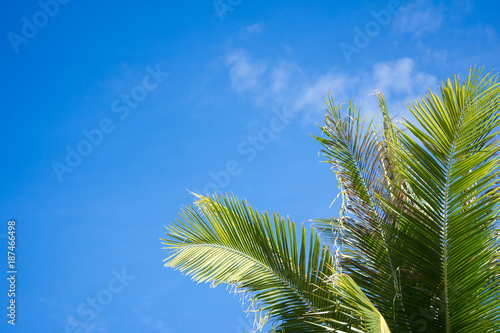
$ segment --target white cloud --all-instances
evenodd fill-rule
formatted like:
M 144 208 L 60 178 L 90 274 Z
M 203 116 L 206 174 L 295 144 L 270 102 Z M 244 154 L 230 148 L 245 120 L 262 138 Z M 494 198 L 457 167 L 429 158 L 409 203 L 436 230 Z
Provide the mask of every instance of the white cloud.
M 320 110 L 324 105 L 323 96 L 326 97 L 330 90 L 337 100 L 338 99 L 345 100 L 349 98 L 347 95 L 348 91 L 352 90 L 353 86 L 359 80 L 350 78 L 344 74 L 331 72 L 320 76 L 311 82 L 304 85 L 296 99 L 294 105 L 295 111 L 307 108 Z
M 260 34 L 263 30 L 263 25 L 262 23 L 258 23 L 246 27 L 245 31 L 247 35 L 253 35 Z
M 371 73 L 362 80 L 360 95 L 365 109 L 373 112 L 378 110 L 378 100 L 375 98 L 367 98 L 366 92 L 378 89 L 384 94 L 390 113 L 395 116 L 399 116 L 403 114 L 410 116 L 405 105 L 408 101 L 423 97 L 430 87 L 433 91 L 437 86 L 437 79 L 434 75 L 417 70 L 415 62 L 409 58 L 402 58 L 395 61 L 381 62 L 374 65 Z
M 276 66 L 271 69 L 270 77 L 271 81 L 271 89 L 273 93 L 279 93 L 287 89 L 290 85 L 293 74 L 293 72 L 300 71 L 300 69 L 294 64 L 283 63 L 277 66 Z
M 438 66 L 447 64 L 448 59 L 448 50 L 441 48 L 437 48 L 436 46 L 430 47 L 425 43 L 421 40 L 417 40 L 414 44 L 416 50 L 415 54 L 418 54 L 418 58 L 421 63 L 438 65 Z
M 251 39 L 253 37 L 258 37 L 264 30 L 264 24 L 261 22 L 253 24 L 244 27 L 239 30 L 233 37 L 236 37 L 236 39 L 243 40 Z
M 443 19 L 443 6 L 437 7 L 433 5 L 432 1 L 428 0 L 418 0 L 400 8 L 400 13 L 396 15 L 393 26 L 395 31 L 402 34 L 407 33 L 414 35 L 419 38 L 422 34 L 437 31 L 441 26 Z
M 324 113 L 324 99 L 330 90 L 336 102 L 347 103 L 351 97 L 357 104 L 362 103 L 364 112 L 373 112 L 379 109 L 376 97 L 368 95 L 376 89 L 382 90 L 389 105 L 397 108 L 396 114 L 405 109 L 404 104 L 410 99 L 423 95 L 428 87 L 435 88 L 437 84 L 437 78 L 433 75 L 418 70 L 413 59 L 403 58 L 393 61 L 376 63 L 369 72 L 348 73 L 340 70 L 330 70 L 323 74 L 317 75 L 308 74 L 299 64 L 292 62 L 276 61 L 252 58 L 247 51 L 237 50 L 229 53 L 226 59 L 226 65 L 229 71 L 232 88 L 236 91 L 252 98 L 257 106 L 271 109 L 277 106 L 283 106 L 289 108 L 295 112 L 301 112 L 305 121 L 312 119 L 318 120 L 317 116 Z
M 417 90 L 421 90 L 422 87 L 433 86 L 436 84 L 436 78 L 432 75 L 421 72 L 417 72 L 415 69 L 415 64 L 413 60 L 409 58 L 403 58 L 393 62 L 380 62 L 376 64 L 373 69 L 373 73 L 374 85 L 379 89 L 385 93 L 386 97 L 390 97 L 391 93 L 408 96 L 414 95 Z
M 259 89 L 261 82 L 261 75 L 267 70 L 267 65 L 262 62 L 252 62 L 249 58 L 247 52 L 241 50 L 230 53 L 226 60 L 226 64 L 230 69 L 230 77 L 232 85 L 236 90 L 242 92 L 242 91 Z

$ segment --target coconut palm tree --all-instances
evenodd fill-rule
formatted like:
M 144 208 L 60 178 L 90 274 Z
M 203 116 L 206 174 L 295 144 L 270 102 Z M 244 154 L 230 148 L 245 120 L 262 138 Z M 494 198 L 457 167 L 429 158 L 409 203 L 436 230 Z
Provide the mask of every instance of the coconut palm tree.
M 482 75 L 481 70 L 472 70 L 464 83 L 456 77 L 442 84 L 439 95 L 431 91 L 423 99 L 407 104 L 417 122 L 404 121 L 401 130 L 391 121 L 383 95 L 377 94 L 384 121 L 380 128 L 360 115 L 360 110 L 350 103 L 345 113 L 333 102 L 331 94 L 326 102 L 328 111 L 320 137 L 315 137 L 323 146 L 323 153 L 336 175 L 343 200 L 339 217 L 313 220 L 314 229 L 297 231 L 294 222 L 275 213 L 258 212 L 245 201 L 229 195 L 197 196 L 196 207 L 186 207 L 178 219 L 169 226 L 166 238 L 162 239 L 165 249 L 172 251 L 165 264 L 189 275 L 196 281 L 231 285 L 251 301 L 250 309 L 258 314 L 260 326 L 271 319 L 277 332 L 500 332 L 500 240 L 497 220 L 500 198 L 498 177 L 500 172 L 499 146 L 496 137 L 500 120 L 500 88 L 495 74 Z

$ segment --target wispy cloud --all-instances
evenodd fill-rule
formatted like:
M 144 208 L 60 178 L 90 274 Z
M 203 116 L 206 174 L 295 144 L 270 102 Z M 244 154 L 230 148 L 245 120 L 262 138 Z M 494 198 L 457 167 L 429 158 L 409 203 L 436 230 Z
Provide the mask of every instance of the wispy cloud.
M 418 37 L 426 33 L 431 33 L 436 31 L 442 26 L 444 12 L 442 5 L 436 6 L 429 0 L 418 0 L 401 7 L 401 13 L 396 18 L 393 26 L 394 30 L 402 34 L 408 33 Z
M 350 77 L 344 73 L 336 72 L 328 72 L 328 73 L 313 79 L 308 83 L 304 84 L 294 103 L 294 110 L 301 110 L 310 109 L 319 110 L 325 105 L 322 97 L 327 95 L 330 90 L 337 100 L 338 99 L 345 100 L 349 98 L 348 94 L 360 80 L 354 77 Z
M 245 28 L 244 31 L 248 36 L 261 34 L 260 33 L 264 30 L 264 25 L 261 23 L 257 23 L 250 25 Z
M 250 59 L 250 55 L 245 50 L 238 50 L 229 54 L 226 59 L 226 64 L 230 70 L 230 77 L 233 88 L 240 92 L 255 90 L 260 90 L 262 87 L 262 76 L 267 69 L 267 64 L 262 61 L 257 61 Z
M 495 29 L 491 26 L 480 22 L 476 24 L 478 26 L 474 29 L 469 30 L 468 33 L 471 36 L 483 36 L 489 41 L 496 41 L 497 39 L 497 33 Z
M 138 303 L 133 310 L 134 313 L 132 321 L 134 322 L 139 321 L 145 331 L 149 332 L 168 333 L 173 331 L 169 324 L 165 321 L 160 319 L 161 315 L 155 312 L 158 308 L 158 304 L 152 300 L 146 300 L 141 303 Z
M 437 80 L 435 76 L 416 70 L 415 62 L 409 58 L 403 58 L 392 62 L 380 62 L 374 65 L 372 74 L 373 82 L 372 84 L 378 89 L 385 92 L 386 97 L 389 97 L 393 94 L 403 96 L 412 96 L 417 92 L 428 86 L 436 86 Z
M 418 69 L 414 60 L 406 58 L 376 63 L 369 72 L 358 71 L 352 74 L 342 70 L 332 69 L 320 75 L 308 74 L 304 68 L 295 62 L 279 60 L 255 58 L 246 50 L 237 49 L 228 53 L 225 63 L 229 74 L 232 89 L 253 99 L 257 107 L 271 107 L 277 105 L 284 105 L 297 112 L 302 112 L 305 122 L 312 118 L 317 119 L 317 115 L 324 113 L 324 103 L 323 98 L 331 91 L 335 101 L 346 102 L 354 96 L 356 102 L 362 102 L 365 110 L 374 110 L 378 109 L 376 98 L 368 95 L 376 89 L 381 90 L 385 95 L 390 105 L 397 105 L 400 109 L 410 99 L 425 93 L 427 87 L 435 87 L 438 79 L 433 75 Z

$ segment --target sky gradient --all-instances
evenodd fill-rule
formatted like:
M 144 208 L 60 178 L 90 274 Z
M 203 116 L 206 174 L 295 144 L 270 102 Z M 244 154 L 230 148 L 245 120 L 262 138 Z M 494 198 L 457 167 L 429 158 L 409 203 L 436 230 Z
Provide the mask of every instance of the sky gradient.
M 182 206 L 193 202 L 188 191 L 233 193 L 260 210 L 274 210 L 308 226 L 311 219 L 338 215 L 338 202 L 331 205 L 338 193 L 336 178 L 318 154 L 321 147 L 311 136 L 320 134 L 316 124 L 322 124 L 325 111 L 323 98 L 330 90 L 335 101 L 347 104 L 352 97 L 366 115 L 378 117 L 375 89 L 384 92 L 391 115 L 410 118 L 405 103 L 423 96 L 428 88 L 436 90 L 442 81 L 456 74 L 464 78 L 473 65 L 497 72 L 499 65 L 499 3 L 492 1 L 303 1 L 265 1 L 233 0 L 201 1 L 123 1 L 119 2 L 45 0 L 10 2 L 0 12 L 0 50 L 3 85 L 2 96 L 1 146 L 0 253 L 7 253 L 7 222 L 16 220 L 17 286 L 16 294 L 17 314 L 15 327 L 6 323 L 8 280 L 0 279 L 1 332 L 120 332 L 239 333 L 250 328 L 241 301 L 222 288 L 195 283 L 175 270 L 164 268 L 162 260 L 167 257 L 159 239 Z M 7 258 L 2 254 L 2 276 L 7 277 Z

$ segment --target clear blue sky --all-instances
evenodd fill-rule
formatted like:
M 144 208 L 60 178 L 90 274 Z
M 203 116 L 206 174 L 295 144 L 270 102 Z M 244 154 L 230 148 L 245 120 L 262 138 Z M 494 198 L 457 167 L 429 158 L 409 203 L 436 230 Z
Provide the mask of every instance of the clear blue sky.
M 315 124 L 323 122 L 322 98 L 330 88 L 336 101 L 347 102 L 352 96 L 371 115 L 377 111 L 375 97 L 368 94 L 379 88 L 386 96 L 392 115 L 408 115 L 403 103 L 439 85 L 441 81 L 454 74 L 466 75 L 471 65 L 484 66 L 487 71 L 499 69 L 499 6 L 497 1 L 323 1 L 256 1 L 244 0 L 204 1 L 62 1 L 4 1 L 0 15 L 0 46 L 2 89 L 1 126 L 0 258 L 1 276 L 7 277 L 7 221 L 17 220 L 17 244 L 16 327 L 7 324 L 8 284 L 5 278 L 0 279 L 0 332 L 173 332 L 236 333 L 245 326 L 242 303 L 221 287 L 213 289 L 204 284 L 197 285 L 178 272 L 161 266 L 166 255 L 158 239 L 164 235 L 164 226 L 176 217 L 180 206 L 193 201 L 187 189 L 201 192 L 218 190 L 246 197 L 256 209 L 276 210 L 302 224 L 310 219 L 338 215 L 338 204 L 328 208 L 338 192 L 335 177 L 318 155 L 319 146 L 309 134 L 320 134 Z

